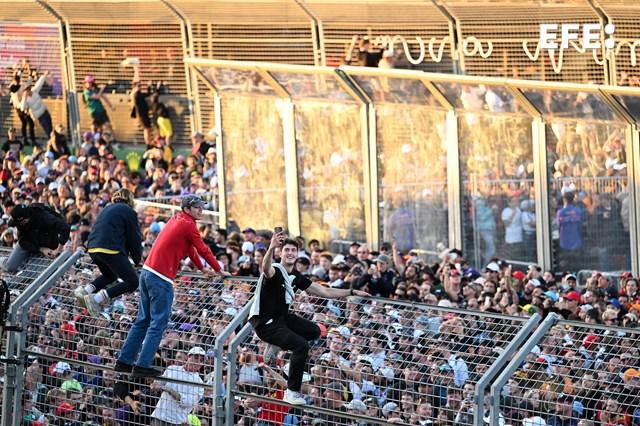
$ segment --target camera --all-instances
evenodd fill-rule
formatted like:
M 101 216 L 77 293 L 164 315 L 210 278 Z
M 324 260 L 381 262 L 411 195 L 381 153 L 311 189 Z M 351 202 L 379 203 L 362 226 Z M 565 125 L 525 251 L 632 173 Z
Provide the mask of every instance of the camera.
M 274 228 L 274 232 L 277 233 L 275 234 L 283 232 L 283 228 L 279 226 L 278 226 Z

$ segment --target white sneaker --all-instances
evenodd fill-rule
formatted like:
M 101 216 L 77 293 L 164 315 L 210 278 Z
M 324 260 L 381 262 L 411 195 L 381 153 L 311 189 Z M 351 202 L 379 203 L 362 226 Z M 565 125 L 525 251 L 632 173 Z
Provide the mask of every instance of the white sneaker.
M 99 303 L 94 299 L 92 294 L 86 294 L 83 299 L 85 303 L 85 305 L 89 313 L 92 317 L 100 317 L 101 311 L 101 307 Z
M 305 405 L 306 401 L 302 393 L 293 391 L 287 389 L 284 394 L 283 401 L 289 404 L 294 405 Z
M 279 347 L 275 345 L 268 343 L 267 344 L 263 354 L 263 359 L 265 364 L 270 365 L 270 366 L 274 364 L 277 358 L 277 356 L 282 349 Z
M 75 289 L 73 293 L 77 301 L 79 306 L 83 307 L 87 307 L 85 305 L 84 296 L 88 294 L 84 287 L 80 286 Z

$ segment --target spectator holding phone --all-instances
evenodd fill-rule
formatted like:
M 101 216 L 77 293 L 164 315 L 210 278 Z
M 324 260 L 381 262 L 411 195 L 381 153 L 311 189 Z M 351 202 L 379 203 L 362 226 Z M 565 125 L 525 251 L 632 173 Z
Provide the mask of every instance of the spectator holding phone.
M 343 298 L 355 295 L 368 297 L 368 293 L 359 290 L 326 288 L 316 283 L 312 283 L 309 278 L 299 273 L 294 267 L 298 255 L 299 247 L 295 240 L 286 238 L 281 228 L 276 228 L 263 261 L 263 273 L 256 287 L 256 296 L 249 315 L 249 320 L 259 338 L 268 344 L 264 353 L 264 363 L 271 364 L 282 349 L 292 351 L 287 387 L 282 400 L 293 405 L 303 405 L 307 402 L 301 391 L 303 374 L 308 355 L 309 342 L 320 337 L 321 331 L 317 324 L 289 312 L 289 307 L 293 304 L 295 297 L 295 289 L 303 290 L 313 295 L 328 298 Z M 272 263 L 275 248 L 281 248 L 281 263 Z

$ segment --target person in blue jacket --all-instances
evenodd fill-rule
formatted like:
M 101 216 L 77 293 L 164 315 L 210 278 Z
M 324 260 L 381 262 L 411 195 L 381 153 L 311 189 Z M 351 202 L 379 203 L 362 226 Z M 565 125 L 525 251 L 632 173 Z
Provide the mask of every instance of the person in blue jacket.
M 132 292 L 137 289 L 139 280 L 138 275 L 129 259 L 129 255 L 134 264 L 140 264 L 142 257 L 142 235 L 139 224 L 137 214 L 133 208 L 134 203 L 133 194 L 128 190 L 123 188 L 116 191 L 112 196 L 111 203 L 102 210 L 93 226 L 87 241 L 88 252 L 92 260 L 99 268 L 101 275 L 87 285 L 76 288 L 74 294 L 80 304 L 86 306 L 91 316 L 99 316 L 102 305 L 123 294 Z M 118 279 L 115 285 L 109 286 Z

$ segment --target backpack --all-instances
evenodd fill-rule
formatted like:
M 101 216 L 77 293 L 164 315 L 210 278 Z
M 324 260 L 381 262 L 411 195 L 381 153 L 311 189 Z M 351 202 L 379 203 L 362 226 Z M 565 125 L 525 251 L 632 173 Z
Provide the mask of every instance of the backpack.
M 40 203 L 30 203 L 29 206 L 46 212 L 61 220 L 66 223 L 66 221 L 62 214 L 57 211 L 50 206 L 46 204 Z

